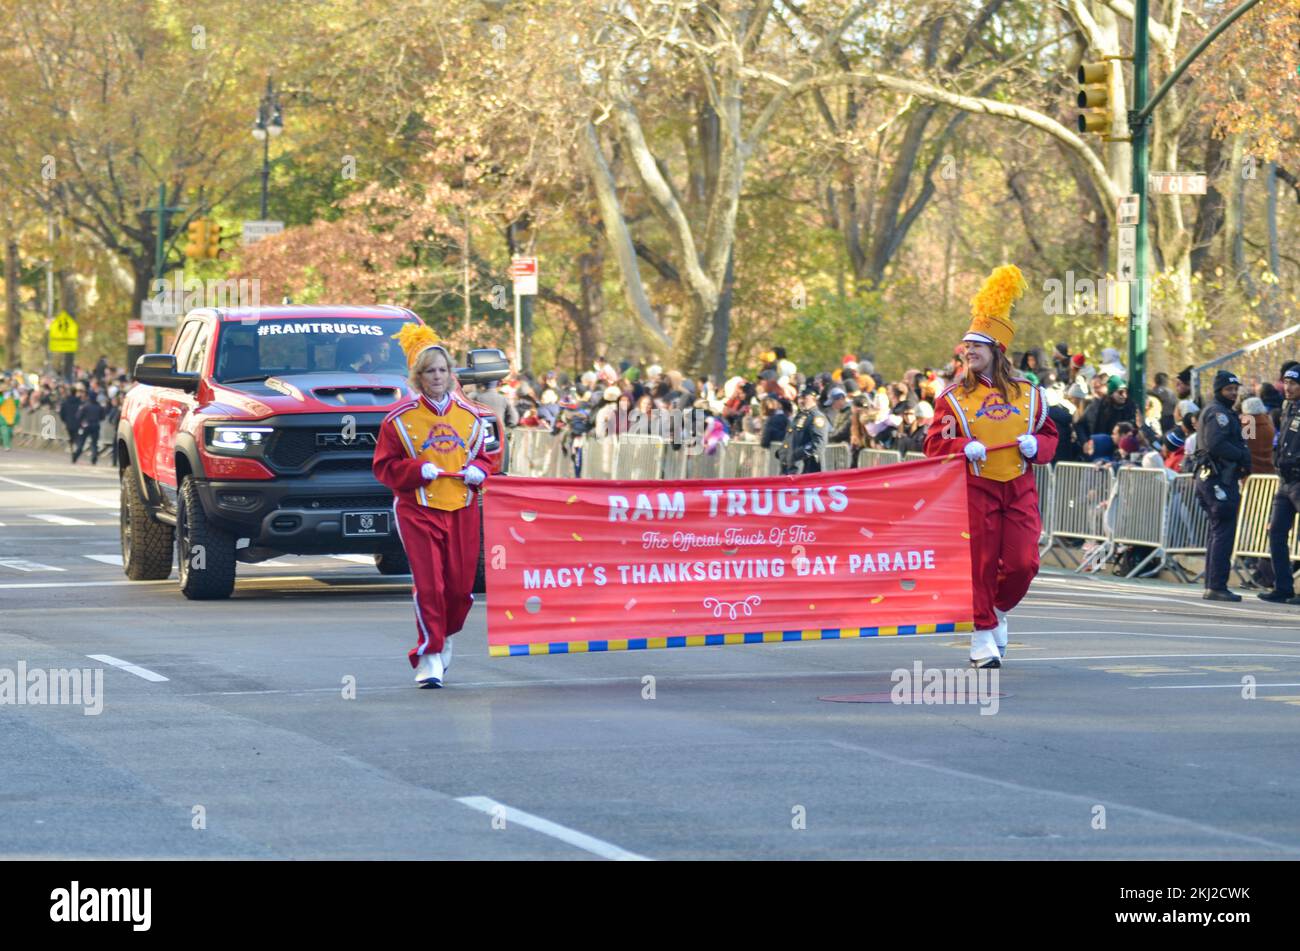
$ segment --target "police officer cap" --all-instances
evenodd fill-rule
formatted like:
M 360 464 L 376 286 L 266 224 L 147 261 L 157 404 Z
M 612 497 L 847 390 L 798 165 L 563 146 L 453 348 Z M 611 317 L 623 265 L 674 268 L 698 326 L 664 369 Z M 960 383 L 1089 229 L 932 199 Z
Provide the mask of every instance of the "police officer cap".
M 1228 371 L 1220 370 L 1215 375 L 1213 387 L 1213 391 L 1217 393 L 1225 387 L 1232 385 L 1240 385 L 1240 380 L 1236 375 Z
M 820 392 L 814 385 L 810 384 L 804 386 L 800 393 L 801 396 L 819 396 Z

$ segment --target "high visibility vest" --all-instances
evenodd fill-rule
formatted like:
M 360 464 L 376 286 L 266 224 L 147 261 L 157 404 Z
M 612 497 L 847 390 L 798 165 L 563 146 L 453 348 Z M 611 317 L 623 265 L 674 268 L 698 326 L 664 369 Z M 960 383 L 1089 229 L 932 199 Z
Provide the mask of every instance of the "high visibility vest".
M 440 412 L 426 396 L 400 406 L 385 419 L 384 425 L 394 426 L 409 456 L 424 462 L 431 462 L 444 472 L 457 472 L 481 453 L 487 433 L 487 427 L 465 398 L 456 393 L 448 394 L 446 407 Z M 474 490 L 458 479 L 438 478 L 418 489 L 414 494 L 421 505 L 446 511 L 456 511 L 470 504 Z
M 1038 387 L 1020 379 L 1020 395 L 1010 401 L 982 378 L 969 394 L 960 384 L 951 385 L 941 397 L 950 407 L 965 435 L 989 447 L 1015 441 L 1021 435 L 1037 433 L 1046 419 L 1047 408 Z M 1011 481 L 1028 471 L 1029 463 L 1019 451 L 1018 446 L 1013 445 L 1007 448 L 989 452 L 985 462 L 967 462 L 970 473 L 975 476 L 1001 482 Z

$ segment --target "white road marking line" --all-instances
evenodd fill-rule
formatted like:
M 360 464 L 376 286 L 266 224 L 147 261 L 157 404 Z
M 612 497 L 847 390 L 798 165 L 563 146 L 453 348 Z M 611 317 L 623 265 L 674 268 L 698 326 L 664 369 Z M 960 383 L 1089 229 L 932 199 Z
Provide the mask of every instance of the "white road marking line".
M 1118 802 L 1108 797 L 1073 793 L 1042 787 L 1036 787 L 888 753 L 869 747 L 837 740 L 826 740 L 831 746 L 865 753 L 893 763 L 931 771 L 961 780 L 982 782 L 1023 794 L 1027 793 L 1060 798 L 1090 807 L 1101 802 L 1110 810 L 1126 810 L 1148 818 L 1193 828 L 1203 833 L 1245 842 L 1291 854 L 1300 854 L 1300 848 L 1290 845 L 1217 827 L 1179 816 Z
M 327 556 L 337 560 L 347 561 L 358 564 L 363 564 L 373 566 L 375 561 L 372 556 L 356 554 L 337 554 Z
M 357 587 L 373 589 L 392 588 L 409 588 L 410 582 L 402 579 L 410 576 L 400 576 L 391 580 L 381 577 L 332 578 L 327 580 L 317 577 L 303 575 L 285 576 L 248 577 L 240 580 L 250 585 L 264 585 L 271 582 L 299 582 L 304 581 L 319 582 L 321 592 L 332 591 L 341 592 L 350 587 Z M 51 583 L 24 583 L 0 584 L 0 590 L 16 589 L 99 587 L 174 584 L 174 580 L 143 581 L 110 581 Z M 357 581 L 352 585 L 331 583 L 349 580 Z
M 146 581 L 134 581 L 125 580 L 121 581 L 81 582 L 46 583 L 24 583 L 0 584 L 0 590 L 29 589 L 56 588 L 72 588 L 118 586 L 143 585 L 158 585 L 175 583 L 168 580 Z
M 291 568 L 296 567 L 293 563 L 272 559 L 255 563 L 240 563 L 242 567 L 262 567 L 285 568 Z
M 151 682 L 167 682 L 169 678 L 147 669 L 112 656 L 103 654 L 87 655 L 89 658 L 120 669 Z
M 107 502 L 81 493 L 40 485 L 0 476 L 0 482 L 5 482 L 23 487 L 52 493 L 76 499 L 106 508 L 117 510 L 120 505 L 116 502 Z
M 1153 686 L 1145 685 L 1132 688 L 1133 689 L 1230 689 L 1241 690 L 1247 684 L 1239 683 L 1229 684 L 1206 684 L 1184 685 L 1169 685 Z M 1269 688 L 1300 687 L 1300 682 L 1295 683 L 1257 684 L 1249 685 L 1254 688 Z
M 31 513 L 29 517 L 58 525 L 71 526 L 87 526 L 95 524 L 95 523 L 72 517 L 56 514 L 41 514 Z
M 122 554 L 106 554 L 102 555 L 90 554 L 85 554 L 83 557 L 91 560 L 118 567 L 122 567 L 124 563 Z
M 1114 631 L 1084 631 L 1074 630 L 1070 631 L 1052 630 L 1045 631 L 1027 630 L 1018 633 L 1041 635 L 1077 635 L 1082 633 L 1101 634 L 1116 636 L 1147 637 L 1166 639 L 1221 640 L 1244 643 L 1261 643 L 1300 647 L 1300 640 L 1278 640 L 1250 637 L 1230 637 L 1211 635 L 1187 634 L 1163 634 L 1152 632 Z
M 1248 653 L 1232 652 L 1230 653 L 1186 653 L 1099 655 L 1087 655 L 1052 657 L 1042 657 L 1022 658 L 1015 662 L 1021 664 L 1035 662 L 1041 662 L 1081 660 L 1116 659 L 1186 658 L 1215 657 L 1258 657 L 1300 659 L 1300 654 Z
M 651 861 L 646 857 L 623 849 L 619 847 L 551 821 L 502 804 L 490 798 L 482 796 L 457 797 L 457 802 L 489 815 L 503 815 L 507 823 L 513 822 L 604 858 L 619 861 Z
M 41 571 L 56 571 L 61 572 L 67 569 L 48 565 L 23 559 L 0 559 L 0 566 L 1 566 L 24 572 Z

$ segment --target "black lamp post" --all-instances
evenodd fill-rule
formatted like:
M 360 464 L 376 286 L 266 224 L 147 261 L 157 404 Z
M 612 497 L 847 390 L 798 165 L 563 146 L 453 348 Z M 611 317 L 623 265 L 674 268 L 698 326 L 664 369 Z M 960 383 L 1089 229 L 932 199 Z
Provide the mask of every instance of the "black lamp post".
M 283 130 L 283 119 L 278 94 L 273 87 L 271 77 L 268 76 L 266 90 L 260 102 L 256 121 L 252 131 L 253 137 L 263 142 L 264 147 L 263 156 L 261 202 L 260 220 L 268 220 L 269 146 L 270 138 L 279 136 Z

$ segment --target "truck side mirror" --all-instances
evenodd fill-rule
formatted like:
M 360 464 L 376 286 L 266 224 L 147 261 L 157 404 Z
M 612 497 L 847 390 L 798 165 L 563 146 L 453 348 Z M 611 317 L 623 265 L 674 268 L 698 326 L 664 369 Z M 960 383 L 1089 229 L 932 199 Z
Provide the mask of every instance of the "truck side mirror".
M 490 381 L 503 379 L 510 374 L 510 365 L 502 350 L 493 348 L 470 350 L 467 356 L 467 367 L 456 369 L 456 374 L 461 382 L 477 385 Z
M 137 359 L 133 374 L 135 381 L 149 385 L 178 389 L 188 392 L 197 392 L 200 378 L 198 374 L 177 371 L 176 358 L 174 354 L 167 353 L 143 354 Z

